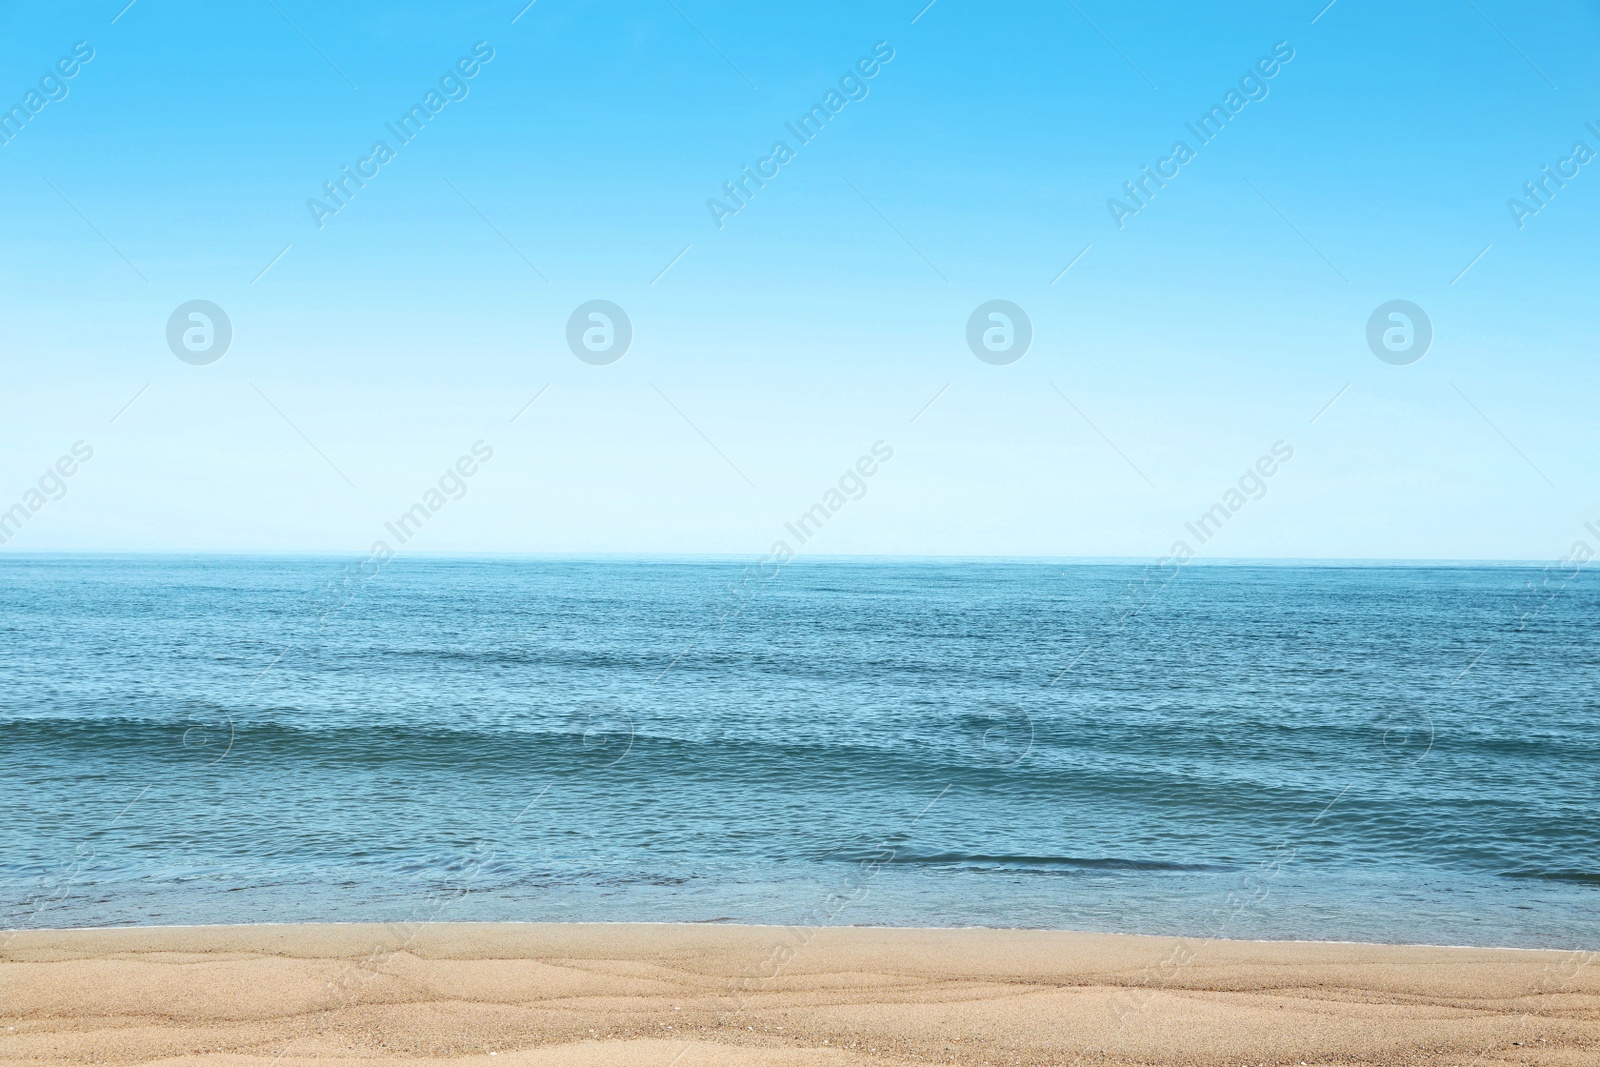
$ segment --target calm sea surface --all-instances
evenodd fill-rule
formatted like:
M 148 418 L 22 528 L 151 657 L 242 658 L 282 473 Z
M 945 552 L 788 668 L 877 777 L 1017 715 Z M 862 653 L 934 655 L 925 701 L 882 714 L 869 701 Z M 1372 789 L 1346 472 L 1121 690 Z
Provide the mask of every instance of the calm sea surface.
M 1600 590 L 1589 573 L 1533 593 L 1536 567 L 1198 565 L 1135 593 L 1141 566 L 989 561 L 798 561 L 740 590 L 740 563 L 707 561 L 395 560 L 375 580 L 346 582 L 340 561 L 260 558 L 6 558 L 0 570 L 0 927 L 330 920 L 614 920 L 1032 926 L 1209 936 L 1600 948 Z

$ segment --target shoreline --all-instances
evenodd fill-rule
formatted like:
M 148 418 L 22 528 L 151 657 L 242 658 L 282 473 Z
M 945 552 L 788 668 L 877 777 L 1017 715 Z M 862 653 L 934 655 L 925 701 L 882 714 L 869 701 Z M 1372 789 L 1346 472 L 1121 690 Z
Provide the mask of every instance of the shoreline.
M 1315 945 L 1555 953 L 1600 953 L 1600 947 L 1445 944 L 1432 942 L 1398 942 L 1331 939 L 1223 938 L 1185 934 L 1137 934 L 1072 928 L 1016 926 L 931 926 L 856 924 L 805 925 L 711 920 L 579 920 L 575 921 L 527 920 L 433 920 L 416 924 L 434 927 L 496 926 L 501 927 L 664 927 L 793 930 L 864 930 L 936 932 L 982 931 L 1140 938 L 1193 942 L 1201 944 Z M 140 923 L 118 926 L 0 928 L 0 936 L 30 933 L 119 932 L 133 930 L 165 931 L 258 929 L 269 927 L 283 927 L 317 929 L 327 927 L 389 927 L 405 925 L 406 920 L 381 921 L 327 920 L 286 922 L 270 920 L 259 922 L 227 923 L 151 924 Z
M 1600 952 L 1323 942 L 1214 940 L 1018 929 L 651 923 L 487 923 L 445 922 L 122 927 L 18 931 L 0 951 L 0 1063 L 212 1063 L 222 1067 L 300 1067 L 377 1062 L 442 1063 L 500 1067 L 512 1053 L 522 1065 L 685 1067 L 901 1064 L 1403 1064 L 1584 1064 L 1600 1058 Z

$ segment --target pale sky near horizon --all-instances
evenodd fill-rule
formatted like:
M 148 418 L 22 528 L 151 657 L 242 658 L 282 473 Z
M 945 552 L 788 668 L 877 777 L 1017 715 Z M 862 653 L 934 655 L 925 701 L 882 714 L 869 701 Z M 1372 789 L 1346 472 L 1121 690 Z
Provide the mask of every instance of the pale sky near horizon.
M 444 4 L 243 0 L 224 9 L 190 0 L 0 6 L 0 110 L 18 106 L 0 138 L 5 277 L 0 294 L 0 507 L 31 511 L 0 551 L 312 551 L 359 556 L 481 440 L 494 451 L 407 545 L 414 552 L 762 553 L 881 441 L 894 450 L 803 551 L 822 554 L 1158 556 L 1184 538 L 1205 557 L 1557 559 L 1600 520 L 1600 481 L 1593 468 L 1594 333 L 1600 137 L 1599 10 L 1567 0 L 1531 10 L 1504 0 L 1236 4 L 1219 13 L 1176 4 L 823 3 L 771 9 L 709 0 Z M 1395 299 L 1423 308 L 1433 340 L 1415 363 L 1386 363 L 1368 346 L 1369 317 Z M 968 318 L 993 299 L 1021 307 L 1033 340 L 1015 363 L 986 363 L 968 345 Z M 614 363 L 584 361 L 568 346 L 569 317 L 595 299 L 623 308 L 633 340 Z M 221 359 L 196 365 L 169 347 L 168 318 L 196 299 L 222 307 L 233 335 Z M 1226 497 L 1279 441 L 1294 451 L 1203 547 L 1185 526 Z M 1123 190 L 1146 169 L 1176 168 L 1142 204 Z M 369 176 L 339 205 L 323 190 L 346 166 Z M 46 473 L 81 440 L 94 452 L 70 477 Z M 768 176 L 741 205 L 724 192 L 749 167 Z M 418 103 L 429 117 L 409 142 L 389 128 Z M 809 142 L 790 129 L 816 104 L 830 116 Z M 1216 105 L 1229 117 L 1207 141 L 1192 128 Z

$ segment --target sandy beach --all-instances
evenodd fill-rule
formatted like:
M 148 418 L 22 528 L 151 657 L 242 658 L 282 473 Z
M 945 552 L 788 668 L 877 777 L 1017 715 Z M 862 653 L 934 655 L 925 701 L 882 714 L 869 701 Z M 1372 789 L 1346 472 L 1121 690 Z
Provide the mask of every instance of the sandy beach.
M 387 1062 L 664 1067 L 895 1064 L 1593 1064 L 1600 1061 L 1600 968 L 1593 953 L 1308 943 L 1232 942 L 1036 931 L 757 927 L 629 924 L 434 924 L 426 925 L 282 925 L 20 932 L 0 949 L 0 1061 L 7 1063 L 179 1063 L 308 1065 Z

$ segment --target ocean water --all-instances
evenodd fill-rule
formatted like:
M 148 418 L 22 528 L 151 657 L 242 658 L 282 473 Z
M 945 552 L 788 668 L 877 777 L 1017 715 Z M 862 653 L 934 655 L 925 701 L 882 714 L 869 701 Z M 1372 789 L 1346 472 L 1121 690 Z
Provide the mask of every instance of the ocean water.
M 1027 561 L 800 561 L 744 584 L 738 560 L 396 560 L 370 581 L 321 558 L 7 557 L 0 561 L 0 928 L 281 921 L 584 920 L 1027 926 L 1226 937 L 1600 948 L 1600 593 L 1590 575 L 1555 581 L 1531 567 L 1195 564 L 1165 583 L 1136 565 Z

